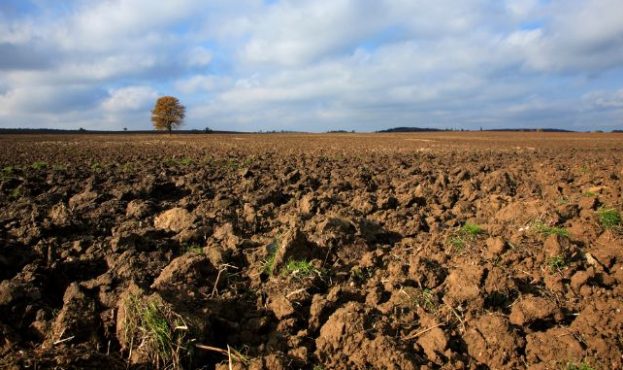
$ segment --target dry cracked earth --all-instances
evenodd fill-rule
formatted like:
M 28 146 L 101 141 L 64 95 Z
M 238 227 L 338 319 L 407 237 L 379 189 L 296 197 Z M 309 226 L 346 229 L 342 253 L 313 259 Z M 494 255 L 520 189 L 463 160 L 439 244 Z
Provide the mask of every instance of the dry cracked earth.
M 623 367 L 623 235 L 621 231 L 623 134 L 483 133 L 444 133 L 434 134 L 238 135 L 0 135 L 0 368 L 121 369 L 180 368 L 187 369 L 558 369 L 615 369 Z

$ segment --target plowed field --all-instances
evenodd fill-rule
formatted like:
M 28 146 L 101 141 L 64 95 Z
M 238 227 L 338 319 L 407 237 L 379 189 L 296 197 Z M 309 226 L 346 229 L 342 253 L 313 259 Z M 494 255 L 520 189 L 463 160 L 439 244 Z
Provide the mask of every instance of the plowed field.
M 0 368 L 131 369 L 153 368 L 232 369 L 619 369 L 623 367 L 623 239 L 621 224 L 623 177 L 623 134 L 480 133 L 427 134 L 239 135 L 0 135 Z

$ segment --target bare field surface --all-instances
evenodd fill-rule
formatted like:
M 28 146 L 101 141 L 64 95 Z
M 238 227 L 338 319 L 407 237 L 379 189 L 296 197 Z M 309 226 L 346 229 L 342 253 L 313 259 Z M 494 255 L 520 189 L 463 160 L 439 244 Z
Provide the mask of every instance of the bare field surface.
M 621 225 L 623 178 L 623 134 L 449 132 L 404 134 L 139 135 L 0 135 L 0 368 L 64 368 L 305 369 L 612 369 L 623 368 L 623 235 Z

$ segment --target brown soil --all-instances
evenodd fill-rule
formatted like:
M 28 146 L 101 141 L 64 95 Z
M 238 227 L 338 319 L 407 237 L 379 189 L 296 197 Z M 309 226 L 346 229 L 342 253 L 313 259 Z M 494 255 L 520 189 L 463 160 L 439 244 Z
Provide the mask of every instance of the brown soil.
M 607 369 L 623 368 L 623 237 L 620 227 L 603 228 L 597 211 L 602 207 L 621 210 L 623 185 L 623 135 L 609 134 L 439 133 L 435 134 L 221 135 L 0 136 L 0 368 L 106 368 L 113 369 L 167 367 L 228 369 L 228 347 L 234 369 L 500 369 L 511 368 L 564 369 L 571 364 Z M 132 321 L 133 312 L 144 312 L 157 306 L 173 344 L 163 353 L 154 350 L 161 344 L 148 337 L 148 321 Z M 468 233 L 463 225 L 478 225 L 481 229 Z

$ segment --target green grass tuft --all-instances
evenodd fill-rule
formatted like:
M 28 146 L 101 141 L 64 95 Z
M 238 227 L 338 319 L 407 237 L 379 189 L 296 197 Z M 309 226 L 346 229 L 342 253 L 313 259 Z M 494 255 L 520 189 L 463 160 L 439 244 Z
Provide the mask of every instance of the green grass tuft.
M 14 200 L 20 198 L 22 194 L 21 189 L 20 187 L 16 187 L 10 192 L 9 197 L 10 198 Z
M 130 295 L 124 302 L 125 310 L 125 323 L 124 339 L 133 349 L 142 348 L 149 354 L 152 364 L 159 368 L 180 368 L 183 357 L 191 354 L 189 343 L 186 337 L 188 329 L 181 317 L 172 311 L 171 307 L 158 297 L 145 298 L 134 295 Z M 183 330 L 177 330 L 182 327 L 186 328 Z
M 478 225 L 469 223 L 465 223 L 461 229 L 461 233 L 467 235 L 474 237 L 478 235 L 483 233 L 483 229 Z
M 547 263 L 551 272 L 554 273 L 562 270 L 567 267 L 568 264 L 564 256 L 559 255 L 550 258 Z
M 451 236 L 448 240 L 451 246 L 458 252 L 462 251 L 465 246 L 465 240 L 460 236 L 458 236 L 454 235 L 456 236 Z
M 485 233 L 481 226 L 467 222 L 456 232 L 447 239 L 448 243 L 458 252 L 462 251 L 468 241 L 475 239 L 479 235 Z
M 42 161 L 35 161 L 31 166 L 32 169 L 39 170 L 47 168 L 48 164 L 46 162 Z
M 416 304 L 421 307 L 425 309 L 428 312 L 432 312 L 436 311 L 437 307 L 435 296 L 433 292 L 429 289 L 424 289 L 420 295 L 420 296 L 416 298 Z
M 611 208 L 607 209 L 602 207 L 597 212 L 600 223 L 604 229 L 611 229 L 617 227 L 621 225 L 621 216 L 618 210 Z
M 197 254 L 203 254 L 204 252 L 203 248 L 199 245 L 197 244 L 191 244 L 186 246 L 185 251 L 186 253 Z
M 595 370 L 595 368 L 594 368 L 589 364 L 585 362 L 581 362 L 580 364 L 577 364 L 573 362 L 567 363 L 566 370 Z
M 558 235 L 556 236 L 565 237 L 569 237 L 569 232 L 565 228 L 559 227 L 552 227 L 548 226 L 541 221 L 537 221 L 532 225 L 534 226 L 536 231 L 541 234 L 545 236 Z
M 263 263 L 262 270 L 263 274 L 272 275 L 273 273 L 275 262 L 277 251 L 279 247 L 279 241 L 277 237 L 267 247 L 268 251 L 268 255 L 266 259 Z
M 178 160 L 178 164 L 182 166 L 188 166 L 192 164 L 193 162 L 193 160 L 192 159 L 188 157 L 185 157 Z
M 311 262 L 304 260 L 289 260 L 282 271 L 282 273 L 288 275 L 292 275 L 300 277 L 304 277 L 309 276 L 315 274 L 321 274 L 320 270 L 319 270 L 312 265 Z

